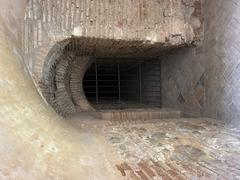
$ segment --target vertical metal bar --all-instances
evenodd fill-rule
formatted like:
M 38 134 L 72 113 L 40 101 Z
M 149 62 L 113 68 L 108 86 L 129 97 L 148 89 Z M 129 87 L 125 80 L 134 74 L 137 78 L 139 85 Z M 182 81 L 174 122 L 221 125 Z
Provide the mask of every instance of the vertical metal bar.
M 120 69 L 119 62 L 117 66 L 118 66 L 118 98 L 119 104 L 121 101 L 121 84 L 120 80 L 121 82 L 120 75 Z
M 98 94 L 98 71 L 97 60 L 95 63 L 95 73 L 96 87 L 96 102 L 98 105 L 99 101 L 98 97 L 99 99 Z
M 159 107 L 162 108 L 162 81 L 161 83 L 162 79 L 162 63 L 161 62 L 163 61 L 159 61 L 159 69 L 160 73 L 159 71 L 160 80 L 159 84 L 160 88 L 159 92 L 160 96 L 160 100 Z
M 141 62 L 138 66 L 139 80 L 139 102 L 142 103 L 142 74 L 141 70 L 142 72 Z

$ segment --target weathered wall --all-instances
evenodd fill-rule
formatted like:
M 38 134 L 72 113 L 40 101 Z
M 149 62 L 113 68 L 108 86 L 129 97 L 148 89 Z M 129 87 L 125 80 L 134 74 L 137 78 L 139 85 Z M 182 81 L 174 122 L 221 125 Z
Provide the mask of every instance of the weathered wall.
M 25 180 L 32 179 L 36 180 L 49 179 L 69 179 L 73 180 L 84 179 L 121 179 L 121 177 L 116 177 L 113 172 L 117 173 L 115 166 L 111 165 L 107 162 L 105 157 L 109 157 L 108 149 L 104 145 L 102 138 L 87 132 L 80 132 L 64 121 L 48 106 L 43 101 L 37 92 L 27 72 L 23 65 L 22 42 L 23 16 L 25 1 L 15 0 L 0 0 L 1 11 L 0 12 L 0 106 L 0 164 L 0 180 L 6 180 L 12 179 Z
M 114 57 L 118 56 L 123 57 L 154 57 L 159 55 L 162 50 L 185 46 L 189 46 L 200 42 L 202 35 L 202 11 L 201 0 L 176 0 L 172 1 L 166 0 L 132 0 L 134 1 L 124 0 L 107 1 L 105 0 L 79 0 L 75 1 L 69 0 L 64 1 L 60 0 L 30 0 L 26 9 L 24 31 L 24 52 L 25 62 L 39 91 L 54 108 L 58 112 L 63 115 L 69 114 L 75 111 L 74 103 L 71 100 L 71 93 L 67 93 L 67 74 L 71 74 L 71 68 L 67 68 L 72 63 L 65 63 L 65 71 L 70 72 L 63 72 L 64 68 L 58 67 L 64 65 L 57 61 L 59 53 L 65 46 L 69 46 L 75 57 L 85 56 L 110 57 Z M 61 77 L 66 80 L 64 85 L 62 82 L 60 86 L 54 86 L 53 79 L 56 79 L 55 73 L 61 68 L 61 73 L 66 74 Z M 57 47 L 53 56 L 49 55 L 53 46 Z M 82 96 L 85 103 L 87 102 L 83 94 L 78 96 Z
M 189 49 L 190 48 L 180 49 L 176 52 L 171 53 L 168 57 L 163 57 L 162 73 L 163 83 L 162 88 L 163 102 L 163 106 L 172 107 L 183 110 L 186 113 L 190 115 L 200 116 L 206 116 L 214 118 L 221 119 L 234 124 L 239 124 L 240 110 L 240 82 L 239 84 L 240 76 L 240 35 L 240 1 L 236 0 L 206 0 L 204 9 L 205 21 L 205 33 L 203 45 L 201 47 Z
M 38 82 L 38 74 L 41 73 L 41 69 L 45 58 L 50 49 L 55 43 L 71 37 L 72 36 L 82 37 L 79 44 L 82 55 L 87 55 L 110 56 L 114 54 L 119 54 L 123 56 L 129 56 L 154 55 L 159 54 L 159 50 L 198 43 L 202 35 L 202 25 L 201 0 L 177 0 L 173 1 L 165 0 L 135 0 L 131 1 L 127 0 L 114 0 L 116 1 L 97 0 L 93 1 L 89 0 L 80 0 L 74 1 L 68 0 L 64 1 L 58 0 L 54 1 L 50 0 L 30 0 L 26 11 L 25 20 L 25 39 L 24 46 L 26 63 L 36 82 Z

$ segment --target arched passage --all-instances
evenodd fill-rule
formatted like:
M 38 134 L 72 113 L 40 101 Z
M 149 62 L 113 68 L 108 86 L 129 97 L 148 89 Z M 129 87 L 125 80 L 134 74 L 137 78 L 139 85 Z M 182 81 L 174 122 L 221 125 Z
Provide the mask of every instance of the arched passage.
M 73 113 L 78 109 L 82 111 L 92 110 L 91 106 L 86 99 L 82 89 L 82 80 L 85 73 L 91 63 L 91 58 L 84 56 L 79 56 L 75 50 L 69 46 L 71 40 L 65 40 L 55 45 L 51 50 L 45 60 L 43 70 L 41 85 L 42 94 L 50 105 L 61 115 L 66 116 Z
M 122 56 L 118 53 L 112 53 L 109 51 L 98 53 L 91 52 L 87 49 L 81 49 L 81 39 L 77 38 L 70 38 L 54 45 L 48 54 L 43 65 L 42 76 L 40 86 L 43 95 L 49 104 L 61 115 L 66 116 L 77 111 L 87 111 L 103 109 L 119 109 L 141 107 L 161 107 L 161 82 L 160 73 L 161 75 L 160 61 L 156 59 L 144 57 L 138 58 L 129 53 L 129 56 Z

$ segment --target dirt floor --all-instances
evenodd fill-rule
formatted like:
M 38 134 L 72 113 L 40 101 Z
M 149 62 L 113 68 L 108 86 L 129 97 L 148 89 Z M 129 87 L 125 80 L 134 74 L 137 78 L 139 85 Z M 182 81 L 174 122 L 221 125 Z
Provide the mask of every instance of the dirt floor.
M 157 179 L 240 179 L 240 132 L 235 129 L 227 127 L 215 120 L 205 118 L 195 119 L 173 119 L 130 121 L 112 121 L 96 119 L 92 116 L 84 115 L 80 118 L 76 117 L 70 119 L 71 124 L 76 128 L 102 136 L 107 145 L 112 150 L 116 157 L 107 157 L 111 163 L 113 163 L 119 174 L 124 179 L 144 180 Z

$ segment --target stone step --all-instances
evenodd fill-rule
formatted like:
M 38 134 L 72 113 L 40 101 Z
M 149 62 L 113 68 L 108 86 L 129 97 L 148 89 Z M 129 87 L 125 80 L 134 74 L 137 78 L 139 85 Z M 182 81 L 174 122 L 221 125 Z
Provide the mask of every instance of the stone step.
M 181 112 L 177 110 L 158 108 L 153 108 L 149 109 L 145 108 L 146 109 L 133 109 L 115 110 L 103 110 L 99 111 L 98 115 L 100 116 L 99 118 L 103 120 L 116 121 L 120 121 L 143 120 L 162 119 L 172 119 L 181 118 Z

